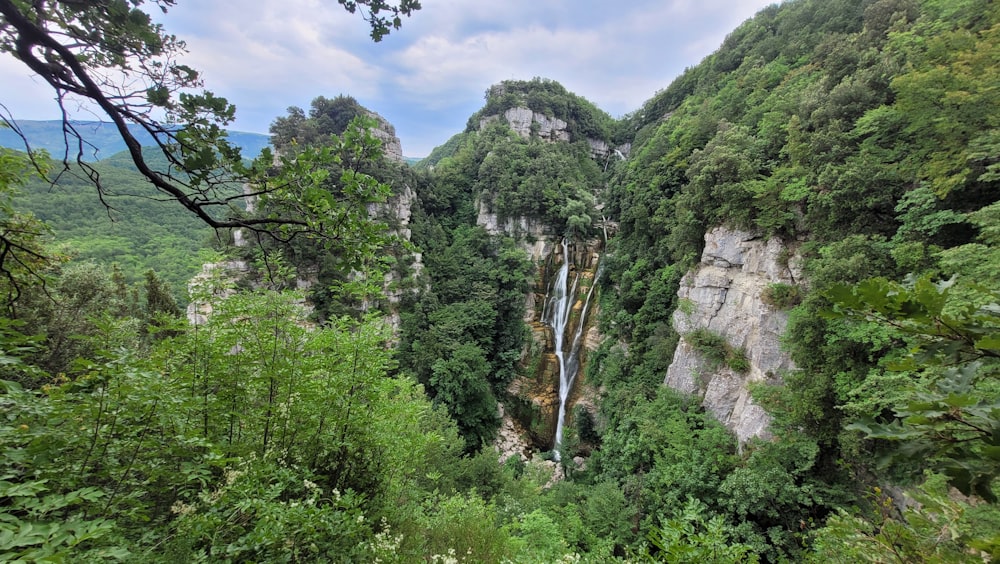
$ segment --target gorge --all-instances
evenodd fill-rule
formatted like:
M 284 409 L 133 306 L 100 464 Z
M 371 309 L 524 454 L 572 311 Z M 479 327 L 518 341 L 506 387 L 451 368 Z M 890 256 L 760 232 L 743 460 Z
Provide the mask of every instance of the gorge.
M 0 276 L 11 302 L 0 326 L 0 502 L 0 560 L 487 562 L 988 562 L 1000 555 L 1000 510 L 997 505 L 1000 349 L 1000 102 L 1000 6 L 987 0 L 792 0 L 767 8 L 728 35 L 718 50 L 627 115 L 613 117 L 552 79 L 507 80 L 492 86 L 465 128 L 418 163 L 408 164 L 392 125 L 350 97 L 323 98 L 274 120 L 271 161 L 253 165 L 270 188 L 251 209 L 231 210 L 246 226 L 215 233 L 202 262 L 211 263 L 184 302 L 173 303 L 154 272 L 137 280 L 114 266 L 71 260 L 70 245 L 45 247 L 43 231 L 19 206 L 72 227 L 101 214 L 79 205 L 80 185 L 23 184 L 27 198 L 12 197 L 4 237 L 29 237 L 7 251 L 30 259 Z M 152 199 L 114 160 L 91 165 L 142 204 Z M 32 169 L 22 157 L 3 152 L 0 183 Z M 277 216 L 296 218 L 286 231 L 250 228 Z M 175 225 L 163 209 L 136 205 L 161 225 Z M 106 239 L 93 238 L 90 257 L 102 258 Z M 230 186 L 220 197 L 236 203 L 243 192 Z

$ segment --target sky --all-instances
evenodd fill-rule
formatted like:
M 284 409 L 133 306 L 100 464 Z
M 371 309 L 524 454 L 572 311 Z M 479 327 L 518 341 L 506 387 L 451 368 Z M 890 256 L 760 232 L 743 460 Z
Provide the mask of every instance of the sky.
M 422 157 L 464 129 L 469 116 L 484 105 L 484 94 L 491 85 L 507 79 L 527 80 L 537 77 L 555 80 L 616 118 L 635 110 L 684 71 L 717 49 L 728 33 L 774 0 L 625 0 L 621 2 L 586 0 L 421 0 L 422 8 L 378 44 L 370 41 L 368 25 L 357 15 L 350 15 L 334 0 L 181 0 L 166 16 L 157 16 L 166 29 L 188 43 L 188 54 L 181 61 L 201 71 L 207 89 L 235 104 L 238 112 L 232 130 L 266 133 L 273 119 L 286 115 L 290 105 L 307 109 L 316 96 L 350 95 L 394 124 L 406 157 Z M 59 119 L 52 93 L 17 60 L 0 53 L 0 101 L 19 119 Z

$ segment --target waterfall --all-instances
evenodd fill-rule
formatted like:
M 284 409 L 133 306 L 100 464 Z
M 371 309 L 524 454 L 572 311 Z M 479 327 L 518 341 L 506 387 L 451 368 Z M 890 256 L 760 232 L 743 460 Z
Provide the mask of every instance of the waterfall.
M 587 312 L 596 284 L 596 275 L 587 294 L 581 314 L 567 354 L 564 347 L 570 317 L 580 278 L 579 273 L 575 276 L 572 285 L 569 284 L 569 274 L 570 260 L 567 240 L 562 240 L 563 262 L 549 292 L 549 296 L 543 308 L 543 320 L 553 329 L 554 351 L 559 363 L 559 406 L 553 452 L 554 457 L 557 461 L 561 459 L 560 450 L 562 441 L 567 401 L 579 368 L 579 355 Z

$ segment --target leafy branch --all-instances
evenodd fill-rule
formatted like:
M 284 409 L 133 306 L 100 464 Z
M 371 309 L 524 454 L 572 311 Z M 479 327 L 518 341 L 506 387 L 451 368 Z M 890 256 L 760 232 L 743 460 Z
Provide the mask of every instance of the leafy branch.
M 106 189 L 96 169 L 84 162 L 85 141 L 69 120 L 68 103 L 86 102 L 94 104 L 114 125 L 138 171 L 159 191 L 213 228 L 243 228 L 259 233 L 296 231 L 324 238 L 325 221 L 297 215 L 295 205 L 281 210 L 288 213 L 253 214 L 243 207 L 239 187 L 249 185 L 254 195 L 289 199 L 294 204 L 307 195 L 295 190 L 297 180 L 284 175 L 269 175 L 262 172 L 273 165 L 273 156 L 266 154 L 250 167 L 244 165 L 240 151 L 226 140 L 224 126 L 234 120 L 235 106 L 210 92 L 191 93 L 204 85 L 199 72 L 177 61 L 186 50 L 184 42 L 169 34 L 142 9 L 145 0 L 112 0 L 105 2 L 0 0 L 0 52 L 12 55 L 52 87 L 63 118 L 66 151 L 63 155 L 63 173 L 69 172 L 71 162 L 82 169 L 103 200 Z M 350 13 L 360 11 L 375 41 L 402 25 L 401 18 L 421 8 L 417 0 L 401 0 L 397 5 L 378 0 L 338 1 Z M 166 158 L 166 167 L 153 166 L 150 153 L 128 127 L 133 123 L 155 140 L 154 151 Z M 164 12 L 175 5 L 175 0 L 154 0 L 150 2 Z M 13 123 L 13 117 L 2 116 L 4 122 Z
M 867 280 L 854 286 L 837 286 L 827 293 L 834 306 L 824 315 L 873 321 L 894 327 L 912 343 L 908 356 L 889 368 L 897 370 L 920 371 L 931 377 L 929 385 L 912 385 L 909 401 L 894 409 L 894 418 L 889 423 L 869 416 L 846 427 L 865 433 L 867 437 L 897 442 L 899 446 L 886 458 L 885 463 L 901 460 L 927 460 L 948 477 L 949 483 L 967 495 L 975 494 L 991 502 L 999 501 L 991 486 L 1000 474 L 1000 398 L 994 392 L 1000 354 L 1000 291 L 978 287 L 985 305 L 977 305 L 967 300 L 951 299 L 949 292 L 956 279 L 935 283 L 926 277 L 904 284 L 878 279 Z

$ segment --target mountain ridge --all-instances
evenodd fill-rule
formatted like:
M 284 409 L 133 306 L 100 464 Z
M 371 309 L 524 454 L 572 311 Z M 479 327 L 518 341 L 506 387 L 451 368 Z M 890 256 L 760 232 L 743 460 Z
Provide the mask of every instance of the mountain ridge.
M 84 143 L 81 153 L 82 159 L 87 162 L 93 162 L 107 158 L 127 149 L 126 145 L 111 122 L 71 120 L 67 122 L 80 133 Z M 63 134 L 63 120 L 15 120 L 15 124 L 31 145 L 32 149 L 44 149 L 54 156 L 62 155 L 69 149 Z M 237 131 L 228 131 L 227 141 L 241 148 L 245 157 L 252 158 L 266 147 L 270 146 L 270 135 Z M 0 128 L 0 146 L 18 150 L 25 150 L 24 141 L 16 131 L 6 128 Z M 153 145 L 153 138 L 137 125 L 129 124 L 129 131 L 145 146 Z

